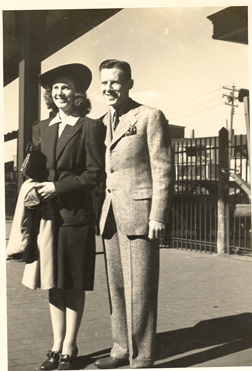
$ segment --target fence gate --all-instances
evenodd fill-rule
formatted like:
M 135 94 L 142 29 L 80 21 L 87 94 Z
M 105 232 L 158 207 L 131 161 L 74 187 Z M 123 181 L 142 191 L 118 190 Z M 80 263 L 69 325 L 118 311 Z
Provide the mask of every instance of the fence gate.
M 187 249 L 212 253 L 217 253 L 218 201 L 219 167 L 219 137 L 211 137 L 207 138 L 197 138 L 173 140 L 176 179 L 175 188 L 175 195 L 171 213 L 171 231 L 170 246 L 176 248 Z M 244 205 L 249 203 L 249 199 L 246 194 L 230 176 L 227 186 L 229 188 L 228 203 L 229 215 L 225 217 L 228 224 L 229 222 L 227 243 L 229 246 L 226 252 L 235 253 L 251 253 L 251 217 L 241 215 L 237 217 L 236 206 L 240 204 Z M 224 169 L 228 171 L 238 172 L 245 181 L 248 181 L 248 161 L 246 136 L 242 135 L 240 136 L 234 136 L 229 151 L 229 159 L 230 169 Z

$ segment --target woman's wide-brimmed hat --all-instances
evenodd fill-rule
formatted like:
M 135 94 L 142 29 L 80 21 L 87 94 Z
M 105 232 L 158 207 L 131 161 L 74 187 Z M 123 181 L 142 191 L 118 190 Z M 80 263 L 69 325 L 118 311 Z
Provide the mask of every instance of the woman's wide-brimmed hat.
M 46 89 L 47 88 L 51 88 L 56 78 L 63 77 L 67 77 L 71 79 L 75 83 L 79 86 L 80 86 L 86 90 L 87 90 L 91 82 L 92 78 L 92 74 L 89 68 L 85 65 L 76 63 L 77 64 L 70 64 L 62 65 L 46 72 L 40 75 L 39 77 L 39 81 L 40 85 Z

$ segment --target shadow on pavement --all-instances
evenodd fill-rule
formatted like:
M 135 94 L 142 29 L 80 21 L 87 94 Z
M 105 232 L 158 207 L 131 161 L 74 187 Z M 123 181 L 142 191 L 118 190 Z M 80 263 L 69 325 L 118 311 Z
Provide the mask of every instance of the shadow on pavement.
M 97 359 L 109 356 L 111 348 L 107 348 L 100 351 L 83 356 L 77 357 L 76 361 L 73 367 L 74 367 L 73 370 L 79 370 L 84 368 L 94 363 Z
M 164 368 L 188 367 L 244 350 L 252 347 L 251 331 L 252 329 L 252 313 L 243 313 L 243 314 L 207 320 L 199 322 L 195 327 L 188 328 L 157 334 L 157 360 L 162 360 L 191 351 L 196 351 L 203 348 L 212 347 L 211 349 L 203 350 L 186 356 L 182 356 L 174 360 L 164 362 L 153 367 Z
M 155 368 L 182 368 L 197 365 L 202 363 L 247 349 L 252 348 L 251 329 L 252 331 L 252 313 L 243 313 L 243 314 L 207 320 L 199 322 L 195 327 L 188 328 L 157 334 L 157 361 L 167 360 L 153 367 Z M 110 348 L 84 356 L 78 357 L 73 369 L 77 370 L 85 368 L 92 364 L 99 358 L 109 356 Z M 197 351 L 194 353 L 183 357 L 182 354 L 192 351 Z M 180 357 L 170 361 L 166 359 L 180 355 Z M 199 349 L 211 347 L 211 349 L 201 350 Z

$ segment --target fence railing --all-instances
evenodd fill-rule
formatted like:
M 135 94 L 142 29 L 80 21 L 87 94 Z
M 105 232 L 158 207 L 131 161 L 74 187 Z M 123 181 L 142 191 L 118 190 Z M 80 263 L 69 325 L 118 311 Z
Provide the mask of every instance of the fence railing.
M 234 136 L 229 144 L 227 130 L 223 128 L 219 133 L 219 137 L 197 138 L 185 138 L 173 141 L 176 180 L 175 187 L 175 194 L 169 222 L 170 230 L 169 238 L 161 240 L 161 246 L 178 248 L 211 253 L 223 252 L 232 253 L 252 254 L 251 241 L 251 217 L 250 198 L 247 192 L 234 179 L 231 174 L 238 174 L 243 181 L 247 184 L 247 188 L 250 189 L 247 139 L 245 135 Z M 6 184 L 6 216 L 13 215 L 17 198 L 17 183 L 10 179 Z
M 234 136 L 230 146 L 221 136 L 228 138 L 226 129 L 222 129 L 219 137 L 197 138 L 173 140 L 176 177 L 174 201 L 172 207 L 170 225 L 171 225 L 170 246 L 177 248 L 214 253 L 220 252 L 237 253 L 252 253 L 251 244 L 251 213 L 247 212 L 250 202 L 249 197 L 229 175 L 230 171 L 235 171 L 247 183 L 249 179 L 249 172 L 246 135 Z M 237 205 L 248 205 L 240 207 L 243 211 L 237 212 Z M 222 175 L 223 166 L 228 175 Z M 244 208 L 248 214 L 244 216 Z

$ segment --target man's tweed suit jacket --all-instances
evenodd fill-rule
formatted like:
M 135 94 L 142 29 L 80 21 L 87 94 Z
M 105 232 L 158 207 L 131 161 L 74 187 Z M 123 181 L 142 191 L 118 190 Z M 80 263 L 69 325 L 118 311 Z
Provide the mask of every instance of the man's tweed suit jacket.
M 103 118 L 103 123 L 107 127 L 105 143 L 106 147 L 106 170 L 107 176 L 106 195 L 102 210 L 100 225 L 100 232 L 103 233 L 109 210 L 112 202 L 114 215 L 118 227 L 122 233 L 131 236 L 147 235 L 149 220 L 152 219 L 167 224 L 169 208 L 173 197 L 174 179 L 174 170 L 171 140 L 168 123 L 161 111 L 144 105 L 139 104 L 130 99 L 125 111 L 117 128 L 112 139 L 111 122 L 111 115 L 110 110 Z

